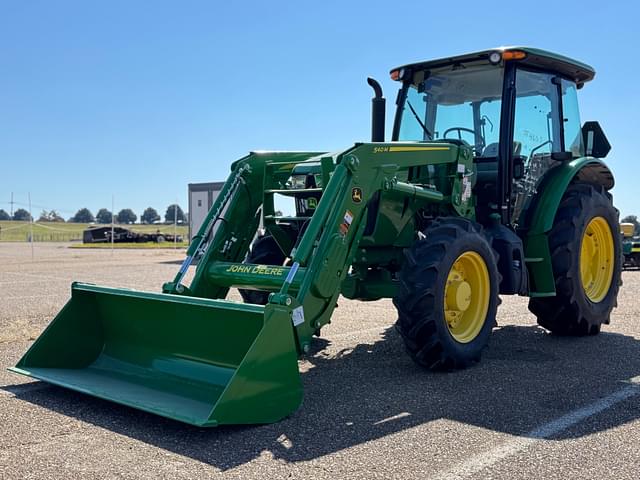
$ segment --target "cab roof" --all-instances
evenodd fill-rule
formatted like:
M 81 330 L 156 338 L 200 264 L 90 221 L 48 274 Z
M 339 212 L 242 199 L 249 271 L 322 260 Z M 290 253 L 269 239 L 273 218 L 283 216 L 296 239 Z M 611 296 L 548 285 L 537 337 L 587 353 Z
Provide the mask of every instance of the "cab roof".
M 540 49 L 528 47 L 511 46 L 509 47 L 500 47 L 476 52 L 413 63 L 400 66 L 391 70 L 393 79 L 393 73 L 402 69 L 419 70 L 428 70 L 435 69 L 449 65 L 481 60 L 489 60 L 489 55 L 498 51 L 501 55 L 505 52 L 524 52 L 524 58 L 505 61 L 516 62 L 522 65 L 548 70 L 572 79 L 579 85 L 592 80 L 595 75 L 595 69 L 589 65 L 562 55 Z

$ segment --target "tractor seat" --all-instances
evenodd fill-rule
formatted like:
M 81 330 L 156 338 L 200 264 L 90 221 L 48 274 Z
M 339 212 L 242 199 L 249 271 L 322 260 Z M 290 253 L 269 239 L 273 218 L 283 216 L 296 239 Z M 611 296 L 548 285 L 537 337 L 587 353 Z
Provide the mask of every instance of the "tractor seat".
M 484 187 L 481 188 L 496 188 L 492 184 L 496 181 L 498 174 L 498 154 L 499 144 L 497 141 L 486 146 L 482 151 L 482 155 L 474 158 L 474 162 L 476 166 L 477 178 L 476 182 Z M 514 157 L 518 157 L 520 154 L 522 145 L 521 142 L 513 141 L 513 153 Z

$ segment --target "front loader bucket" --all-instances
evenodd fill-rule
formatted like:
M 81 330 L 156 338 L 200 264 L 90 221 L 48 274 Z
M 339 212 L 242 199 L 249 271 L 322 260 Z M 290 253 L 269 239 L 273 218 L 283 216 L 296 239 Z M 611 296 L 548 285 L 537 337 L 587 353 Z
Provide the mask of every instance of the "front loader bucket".
M 246 424 L 275 422 L 296 410 L 302 399 L 301 379 L 298 372 L 296 347 L 291 319 L 285 307 L 270 305 L 266 307 L 190 297 L 101 287 L 85 284 L 73 284 L 71 299 L 12 370 L 47 382 L 177 420 L 200 426 L 213 426 L 223 424 Z

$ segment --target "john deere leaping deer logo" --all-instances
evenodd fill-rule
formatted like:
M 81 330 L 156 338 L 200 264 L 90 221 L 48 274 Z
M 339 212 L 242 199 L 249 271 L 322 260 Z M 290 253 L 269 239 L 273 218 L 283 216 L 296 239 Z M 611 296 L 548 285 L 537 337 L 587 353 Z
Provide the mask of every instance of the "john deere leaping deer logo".
M 361 203 L 362 201 L 362 189 L 358 187 L 353 187 L 352 190 L 352 201 L 355 203 Z

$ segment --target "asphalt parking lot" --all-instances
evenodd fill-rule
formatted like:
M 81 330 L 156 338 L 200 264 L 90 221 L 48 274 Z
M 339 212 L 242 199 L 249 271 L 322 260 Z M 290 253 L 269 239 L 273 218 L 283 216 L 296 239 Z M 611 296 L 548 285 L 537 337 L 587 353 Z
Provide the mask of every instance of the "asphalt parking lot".
M 316 343 L 314 352 L 299 363 L 306 396 L 300 410 L 275 425 L 199 429 L 22 377 L 7 371 L 66 302 L 72 280 L 154 291 L 175 275 L 182 253 L 173 251 L 77 250 L 54 244 L 36 244 L 34 260 L 28 245 L 0 243 L 0 478 L 211 478 L 219 475 L 234 478 L 334 479 L 339 478 L 501 478 L 596 478 L 637 479 L 640 468 L 640 338 L 640 272 L 627 272 L 611 324 L 598 336 L 578 339 L 555 337 L 538 328 L 523 298 L 503 298 L 491 343 L 479 365 L 456 373 L 429 373 L 412 364 L 393 328 L 396 313 L 390 301 L 362 303 L 342 299 L 330 325 Z

